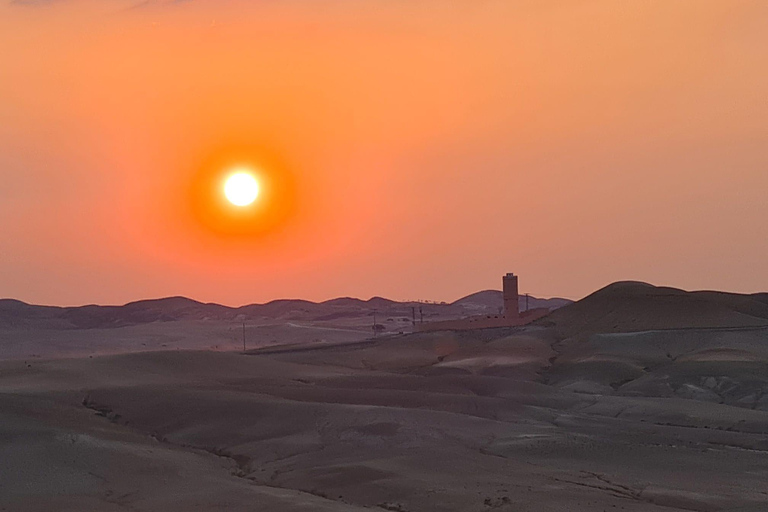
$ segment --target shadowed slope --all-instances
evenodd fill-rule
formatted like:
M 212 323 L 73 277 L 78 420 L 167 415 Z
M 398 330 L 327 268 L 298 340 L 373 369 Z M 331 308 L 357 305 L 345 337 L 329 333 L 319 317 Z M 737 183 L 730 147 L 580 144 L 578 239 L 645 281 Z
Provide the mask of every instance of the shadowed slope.
M 745 295 L 711 291 L 689 292 L 672 288 L 660 287 L 638 282 L 619 282 L 610 285 L 569 306 L 559 309 L 537 323 L 541 325 L 552 327 L 563 337 L 586 336 L 597 333 L 615 333 L 654 330 L 696 328 L 724 328 L 768 325 L 768 305 L 763 294 Z

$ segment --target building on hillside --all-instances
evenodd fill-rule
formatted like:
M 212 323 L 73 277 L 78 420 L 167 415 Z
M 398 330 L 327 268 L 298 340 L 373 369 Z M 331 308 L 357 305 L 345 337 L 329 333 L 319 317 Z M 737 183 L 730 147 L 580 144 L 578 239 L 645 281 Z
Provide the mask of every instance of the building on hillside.
M 448 330 L 464 330 L 503 327 L 513 327 L 525 325 L 545 316 L 550 312 L 549 308 L 536 308 L 520 312 L 519 304 L 518 276 L 512 273 L 507 273 L 503 278 L 503 292 L 504 310 L 502 314 L 492 315 L 478 315 L 456 320 L 447 320 L 416 324 L 416 332 L 424 332 Z

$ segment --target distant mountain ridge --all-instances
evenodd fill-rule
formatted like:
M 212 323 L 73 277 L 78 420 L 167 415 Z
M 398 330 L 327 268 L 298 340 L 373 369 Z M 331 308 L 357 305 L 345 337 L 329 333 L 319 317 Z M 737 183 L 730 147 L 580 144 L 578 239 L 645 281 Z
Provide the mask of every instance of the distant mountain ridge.
M 411 318 L 414 312 L 427 318 L 440 317 L 459 317 L 477 314 L 496 314 L 503 303 L 501 291 L 487 290 L 464 297 L 452 303 L 399 302 L 377 296 L 367 300 L 348 297 L 342 297 L 320 302 L 297 299 L 278 299 L 266 303 L 231 307 L 213 303 L 205 303 L 181 296 L 136 301 L 120 306 L 89 305 L 73 307 L 45 306 L 30 304 L 13 299 L 0 299 L 0 328 L 21 328 L 34 326 L 39 328 L 64 329 L 115 328 L 149 323 L 185 320 L 199 320 L 238 321 L 272 319 L 304 321 L 328 321 L 339 318 L 370 316 L 376 311 L 383 318 L 392 317 Z M 555 308 L 571 303 L 566 299 L 541 299 L 530 296 L 529 307 L 548 307 Z M 521 297 L 521 309 L 525 309 L 525 300 Z

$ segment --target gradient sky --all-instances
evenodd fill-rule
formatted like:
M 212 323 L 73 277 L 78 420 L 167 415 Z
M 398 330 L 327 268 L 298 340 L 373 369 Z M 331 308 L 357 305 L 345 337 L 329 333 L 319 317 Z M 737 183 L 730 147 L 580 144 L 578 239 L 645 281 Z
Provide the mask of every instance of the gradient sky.
M 501 275 L 510 270 L 521 275 L 521 290 L 538 295 L 578 298 L 612 281 L 632 279 L 692 289 L 768 291 L 768 1 L 716 1 L 332 0 L 137 2 L 114 0 L 3 1 L 0 12 L 0 296 L 48 304 L 120 303 L 141 298 L 178 295 L 235 305 L 291 296 L 317 300 L 340 296 L 451 300 L 480 289 L 499 288 Z M 246 234 L 215 231 L 191 212 L 187 193 L 204 168 L 235 149 L 293 183 L 289 211 L 272 229 Z

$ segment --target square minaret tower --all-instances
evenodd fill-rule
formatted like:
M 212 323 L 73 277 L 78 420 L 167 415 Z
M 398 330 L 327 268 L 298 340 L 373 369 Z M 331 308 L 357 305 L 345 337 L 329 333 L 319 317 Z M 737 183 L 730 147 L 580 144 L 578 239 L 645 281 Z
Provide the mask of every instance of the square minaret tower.
M 506 318 L 512 319 L 519 318 L 519 302 L 518 277 L 512 273 L 507 273 L 503 278 L 503 289 L 504 311 Z

